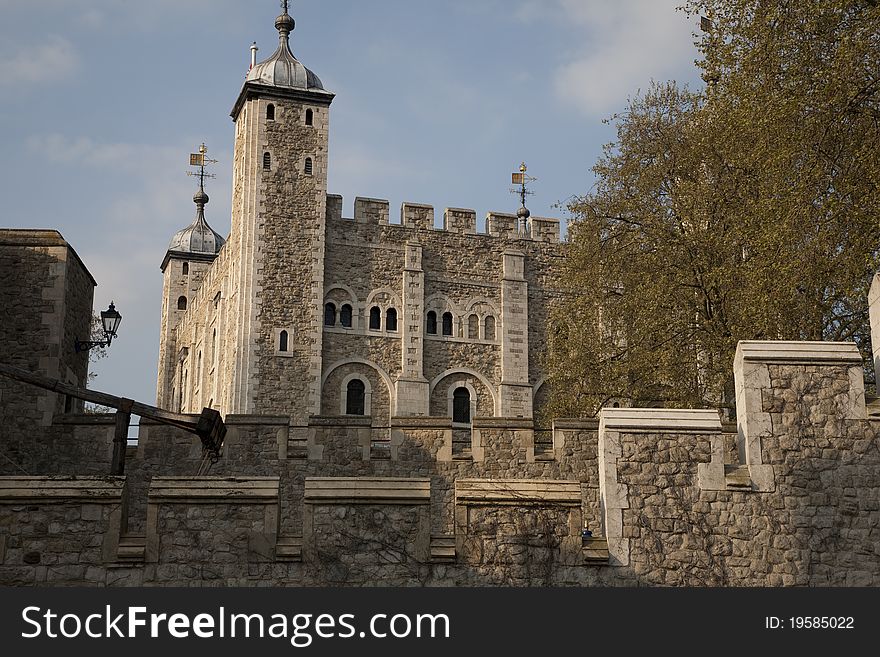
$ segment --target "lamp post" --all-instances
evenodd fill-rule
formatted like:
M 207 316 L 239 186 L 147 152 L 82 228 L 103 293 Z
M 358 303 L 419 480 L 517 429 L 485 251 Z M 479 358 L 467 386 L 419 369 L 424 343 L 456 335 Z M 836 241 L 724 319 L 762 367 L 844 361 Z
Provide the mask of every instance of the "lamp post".
M 105 339 L 100 341 L 75 341 L 75 350 L 77 353 L 88 350 L 95 347 L 109 347 L 113 338 L 117 337 L 117 331 L 122 319 L 121 314 L 116 310 L 113 302 L 111 302 L 108 309 L 100 313 L 103 332 Z

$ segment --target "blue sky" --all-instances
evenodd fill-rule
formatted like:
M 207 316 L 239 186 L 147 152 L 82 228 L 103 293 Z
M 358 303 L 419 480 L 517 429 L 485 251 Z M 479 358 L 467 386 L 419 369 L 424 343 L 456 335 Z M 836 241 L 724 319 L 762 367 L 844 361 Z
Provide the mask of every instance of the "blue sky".
M 291 42 L 294 53 L 337 95 L 331 110 L 329 192 L 345 196 L 344 214 L 350 217 L 356 195 L 390 199 L 393 214 L 403 201 L 434 204 L 439 218 L 444 207 L 473 207 L 481 218 L 489 211 L 515 211 L 518 202 L 509 192 L 510 175 L 524 159 L 538 180 L 529 204 L 534 216 L 566 216 L 556 205 L 592 187 L 591 168 L 614 133 L 602 120 L 625 108 L 627 99 L 657 79 L 700 85 L 692 34 L 697 26 L 676 8 L 678 0 L 296 0 L 290 10 L 297 23 Z M 273 24 L 281 3 L 271 0 L 0 0 L 0 196 L 3 200 L 2 227 L 58 229 L 74 247 L 99 283 L 94 293 L 96 311 L 114 301 L 125 319 L 107 359 L 96 364 L 94 388 L 150 403 L 154 402 L 162 278 L 159 268 L 171 235 L 193 219 L 195 180 L 186 176 L 188 157 L 204 140 L 219 163 L 209 184 L 208 222 L 223 235 L 229 232 L 233 127 L 229 114 L 246 74 L 253 40 L 260 46 L 259 60 L 269 56 L 278 43 Z

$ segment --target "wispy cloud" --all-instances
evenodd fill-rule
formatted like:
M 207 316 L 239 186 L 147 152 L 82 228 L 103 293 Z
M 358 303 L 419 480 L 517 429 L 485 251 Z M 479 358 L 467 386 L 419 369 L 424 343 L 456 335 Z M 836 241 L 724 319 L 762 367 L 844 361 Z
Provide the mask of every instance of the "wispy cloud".
M 81 66 L 81 57 L 71 42 L 54 34 L 44 43 L 38 45 L 28 44 L 15 45 L 8 42 L 0 52 L 0 86 L 17 85 L 37 85 L 64 80 L 75 76 Z
M 583 46 L 569 53 L 554 73 L 553 80 L 556 97 L 591 116 L 603 116 L 621 108 L 625 99 L 648 85 L 650 81 L 677 78 L 690 72 L 682 65 L 696 58 L 692 35 L 694 27 L 684 13 L 675 10 L 680 0 L 566 0 L 541 1 L 525 0 L 516 9 L 516 19 L 528 23 L 547 20 L 562 21 L 583 34 Z

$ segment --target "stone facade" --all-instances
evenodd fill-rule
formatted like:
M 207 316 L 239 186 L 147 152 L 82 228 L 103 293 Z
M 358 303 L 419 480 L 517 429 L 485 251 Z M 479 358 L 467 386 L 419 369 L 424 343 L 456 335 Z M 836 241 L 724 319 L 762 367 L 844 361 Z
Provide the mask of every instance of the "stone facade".
M 387 201 L 356 198 L 353 219 L 342 218 L 342 199 L 325 190 L 331 95 L 285 49 L 291 19 L 279 16 L 279 65 L 253 68 L 232 114 L 236 124 L 232 231 L 224 247 L 210 254 L 169 250 L 163 265 L 165 280 L 158 386 L 159 405 L 194 414 L 209 405 L 222 410 L 227 433 L 219 454 L 206 453 L 198 439 L 180 429 L 142 419 L 137 447 L 127 448 L 125 477 L 110 477 L 114 416 L 83 416 L 74 405 L 0 378 L 0 448 L 16 458 L 0 458 L 0 585 L 465 586 L 509 585 L 880 586 L 880 419 L 867 414 L 861 358 L 854 344 L 741 342 L 734 366 L 737 426 L 724 425 L 714 410 L 604 409 L 598 421 L 546 418 L 541 362 L 553 292 L 553 272 L 561 255 L 558 221 L 532 218 L 528 232 L 519 232 L 516 215 L 489 214 L 486 234 L 478 233 L 473 210 L 447 209 L 437 230 L 431 206 L 404 203 L 399 224 L 390 222 Z M 86 355 L 72 353 L 74 337 L 86 335 L 94 282 L 57 232 L 0 231 L 0 298 L 10 311 L 0 330 L 16 365 L 82 384 L 86 376 Z M 279 70 L 309 83 L 302 87 L 267 84 Z M 871 291 L 872 321 L 880 292 Z
M 0 322 L 0 343 L 3 347 L 3 360 L 7 364 L 85 387 L 88 369 L 88 353 L 75 351 L 75 340 L 89 340 L 94 287 L 96 283 L 74 250 L 56 230 L 0 230 L 0 306 L 3 310 L 3 318 Z M 55 414 L 82 409 L 81 403 L 57 394 L 33 388 L 0 376 L 0 452 L 16 463 L 33 457 L 34 451 L 48 452 L 49 446 L 36 440 L 35 428 L 51 426 Z
M 173 428 L 144 423 L 137 451 L 130 453 L 125 479 L 94 476 L 110 459 L 84 466 L 78 476 L 0 477 L 0 581 L 8 584 L 191 585 L 519 585 L 880 586 L 880 425 L 866 414 L 855 345 L 813 343 L 742 343 L 735 373 L 744 402 L 739 407 L 738 431 L 721 424 L 717 412 L 652 409 L 606 409 L 598 422 L 556 421 L 550 450 L 538 449 L 528 421 L 476 420 L 466 454 L 453 454 L 453 427 L 434 418 L 394 418 L 390 441 L 374 440 L 369 422 L 315 417 L 304 436 L 283 416 L 228 416 L 229 433 L 220 459 L 206 462 L 198 440 Z M 67 418 L 65 427 L 85 440 L 102 441 L 98 429 Z M 44 472 L 71 473 L 61 463 Z M 583 525 L 593 530 L 593 538 L 581 538 Z

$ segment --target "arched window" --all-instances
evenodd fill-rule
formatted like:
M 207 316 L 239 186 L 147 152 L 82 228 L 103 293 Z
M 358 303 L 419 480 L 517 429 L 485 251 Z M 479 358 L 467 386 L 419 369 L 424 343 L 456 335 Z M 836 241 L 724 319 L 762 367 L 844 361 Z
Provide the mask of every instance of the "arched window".
M 347 304 L 342 306 L 340 313 L 340 322 L 343 328 L 352 328 L 352 322 L 353 312 L 351 306 Z
M 346 415 L 357 415 L 361 416 L 365 415 L 365 383 L 359 379 L 353 379 L 347 384 L 346 407 Z
M 324 325 L 329 327 L 336 326 L 336 306 L 332 303 L 328 303 L 325 305 L 324 320 Z
M 445 312 L 442 317 L 442 334 L 445 336 L 453 336 L 453 315 L 449 312 Z
M 468 389 L 464 387 L 458 387 L 453 394 L 453 423 L 459 423 L 466 424 L 471 422 L 470 393 Z
M 397 330 L 397 313 L 396 309 L 392 308 L 388 308 L 386 312 L 386 331 L 392 332 Z
M 281 331 L 279 335 L 279 352 L 287 352 L 289 345 L 289 335 L 287 331 Z
M 263 169 L 269 171 L 267 170 L 271 170 L 271 156 L 269 152 L 265 152 L 263 156 Z
M 312 158 L 306 158 L 304 166 L 304 173 L 309 176 L 313 175 L 313 163 Z
M 178 310 L 184 311 L 187 310 L 187 298 L 184 296 L 180 296 L 177 302 L 177 306 Z
M 435 311 L 430 311 L 427 313 L 426 324 L 426 333 L 430 335 L 437 335 L 437 315 Z
M 479 319 L 476 314 L 471 314 L 468 319 L 468 338 L 475 340 L 479 338 Z
M 312 109 L 307 109 L 305 115 L 305 124 L 308 126 L 312 126 L 314 121 L 314 114 Z
M 496 324 L 494 316 L 486 316 L 484 323 L 484 340 L 496 340 Z
M 187 262 L 183 263 L 183 275 L 188 275 L 189 273 L 189 263 L 185 263 Z
M 374 307 L 370 309 L 369 330 L 381 330 L 381 312 L 379 307 Z
M 274 104 L 268 104 L 266 111 L 266 116 L 267 120 L 271 121 L 275 121 L 275 108 Z

